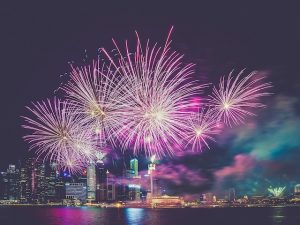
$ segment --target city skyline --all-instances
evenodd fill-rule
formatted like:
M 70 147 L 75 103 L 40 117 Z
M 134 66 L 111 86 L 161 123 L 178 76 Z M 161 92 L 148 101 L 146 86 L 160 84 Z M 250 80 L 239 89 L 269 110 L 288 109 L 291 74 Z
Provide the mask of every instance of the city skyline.
M 27 158 L 17 165 L 9 164 L 8 168 L 4 171 L 0 171 L 0 200 L 16 200 L 22 203 L 36 203 L 59 202 L 71 200 L 80 200 L 81 203 L 94 203 L 124 201 L 146 201 L 148 193 L 151 193 L 151 182 L 149 174 L 149 168 L 147 172 L 138 170 L 139 161 L 135 158 L 128 161 L 128 167 L 123 168 L 122 175 L 115 175 L 102 163 L 90 164 L 82 174 L 73 175 L 66 171 L 61 171 L 53 164 L 46 163 L 34 158 Z M 295 193 L 300 193 L 299 184 L 287 182 L 282 186 L 269 185 L 265 190 L 259 192 L 245 193 L 233 186 L 233 187 L 221 190 L 200 190 L 193 195 L 186 195 L 186 193 L 175 192 L 167 187 L 163 180 L 162 172 L 156 173 L 154 168 L 154 197 L 166 195 L 175 196 L 179 196 L 188 201 L 196 201 L 203 200 L 202 196 L 209 195 L 209 201 L 216 202 L 213 198 L 221 199 L 233 202 L 237 199 L 262 197 L 287 198 L 293 198 Z M 113 185 L 109 189 L 112 193 L 107 192 L 108 185 Z M 75 196 L 71 194 L 76 190 L 79 194 L 75 192 Z M 148 164 L 153 163 L 150 158 Z M 156 168 L 159 166 L 156 161 Z M 165 171 L 166 175 L 168 175 L 168 171 Z

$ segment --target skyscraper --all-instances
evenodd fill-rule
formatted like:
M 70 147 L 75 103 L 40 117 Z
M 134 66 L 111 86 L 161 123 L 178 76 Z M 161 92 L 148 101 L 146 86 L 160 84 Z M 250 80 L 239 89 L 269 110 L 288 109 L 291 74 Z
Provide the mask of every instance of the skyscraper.
M 130 170 L 133 171 L 133 176 L 138 176 L 138 161 L 135 157 L 134 159 L 131 159 L 130 162 Z
M 20 196 L 19 191 L 19 170 L 15 168 L 17 167 L 14 165 L 10 164 L 7 170 L 8 189 L 8 200 L 19 200 Z
M 46 195 L 46 185 L 45 168 L 45 164 L 41 161 L 37 161 L 36 159 L 34 169 L 34 185 L 35 187 L 33 191 L 34 195 L 34 200 L 41 203 L 46 201 L 45 197 Z
M 50 166 L 46 167 L 46 176 L 45 178 L 46 182 L 45 193 L 45 197 L 46 201 L 50 202 L 57 201 L 56 196 L 56 189 L 55 189 L 57 178 L 57 174 L 56 170 L 55 165 L 51 164 Z
M 107 174 L 103 163 L 98 163 L 96 167 L 96 178 L 97 182 L 96 187 L 96 198 L 97 202 L 103 202 L 107 200 L 107 183 L 106 185 L 107 178 Z
M 136 200 L 136 201 L 140 200 L 141 190 L 140 180 L 141 178 L 138 174 L 138 160 L 135 158 L 130 160 L 130 170 L 127 170 L 126 173 L 127 178 L 129 178 L 129 182 L 127 186 L 127 196 L 128 200 Z
M 7 173 L 5 172 L 1 172 L 0 175 L 0 200 L 8 200 L 8 182 Z
M 96 199 L 96 168 L 95 164 L 90 164 L 87 168 L 87 200 L 90 201 L 95 201 Z

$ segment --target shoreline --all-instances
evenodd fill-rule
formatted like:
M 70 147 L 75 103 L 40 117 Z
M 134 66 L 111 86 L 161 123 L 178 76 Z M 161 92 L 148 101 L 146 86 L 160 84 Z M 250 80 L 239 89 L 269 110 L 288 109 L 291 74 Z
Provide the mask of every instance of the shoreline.
M 277 205 L 251 205 L 231 206 L 220 206 L 212 205 L 206 206 L 180 207 L 167 207 L 169 206 L 161 207 L 140 207 L 132 205 L 124 206 L 120 207 L 112 206 L 97 206 L 83 205 L 79 206 L 69 205 L 70 206 L 64 205 L 58 205 L 38 204 L 0 204 L 0 208 L 17 207 L 21 207 L 50 208 L 91 208 L 112 209 L 123 209 L 130 208 L 151 209 L 211 209 L 232 208 L 283 208 L 300 207 L 300 204 Z

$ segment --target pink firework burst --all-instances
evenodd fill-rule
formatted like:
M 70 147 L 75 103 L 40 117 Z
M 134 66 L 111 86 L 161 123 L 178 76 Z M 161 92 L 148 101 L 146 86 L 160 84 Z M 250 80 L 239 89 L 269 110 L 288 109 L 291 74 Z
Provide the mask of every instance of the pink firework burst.
M 198 113 L 191 113 L 191 116 L 187 119 L 186 134 L 185 132 L 186 147 L 191 146 L 192 150 L 195 151 L 202 151 L 203 147 L 204 146 L 205 146 L 209 149 L 210 148 L 208 142 L 212 141 L 216 142 L 214 136 L 220 133 L 220 124 L 211 112 L 211 111 L 204 108 L 202 110 L 197 112 Z
M 39 157 L 59 164 L 60 166 L 63 162 L 66 166 L 67 159 L 74 160 L 74 155 L 76 157 L 86 164 L 94 160 L 94 152 L 97 151 L 97 146 L 89 131 L 83 128 L 80 119 L 72 107 L 66 103 L 56 98 L 52 101 L 50 100 L 34 103 L 32 107 L 26 107 L 32 114 L 33 118 L 27 117 L 23 117 L 25 120 L 23 127 L 31 132 L 30 134 L 24 136 L 24 138 L 30 145 L 30 149 L 34 149 Z
M 218 119 L 222 121 L 226 124 L 230 126 L 233 124 L 237 125 L 245 120 L 245 116 L 251 116 L 256 115 L 250 109 L 258 108 L 266 106 L 260 102 L 260 97 L 271 95 L 266 90 L 273 86 L 270 83 L 262 81 L 266 78 L 263 76 L 257 76 L 260 75 L 257 71 L 254 71 L 244 77 L 242 77 L 244 73 L 243 69 L 234 79 L 233 74 L 233 70 L 227 77 L 223 76 L 220 80 L 219 87 L 214 86 L 213 90 L 212 95 L 209 96 L 209 104 L 212 108 Z
M 74 106 L 74 107 L 88 130 L 89 128 L 103 145 L 108 141 L 114 145 L 117 132 L 123 125 L 123 111 L 125 100 L 124 101 L 125 96 L 122 92 L 122 85 L 125 79 L 120 79 L 116 74 L 116 72 L 109 66 L 105 66 L 105 64 L 100 64 L 99 59 L 98 61 L 94 61 L 92 65 L 79 68 L 72 67 L 72 70 L 69 82 L 61 88 L 66 92 L 68 101 Z
M 126 40 L 124 55 L 114 40 L 119 56 L 117 60 L 113 60 L 107 52 L 103 49 L 104 52 L 121 75 L 127 79 L 126 85 L 123 88 L 126 95 L 126 118 L 121 137 L 123 149 L 133 149 L 134 154 L 137 154 L 140 150 L 144 150 L 146 154 L 151 155 L 155 154 L 159 156 L 169 154 L 173 154 L 174 148 L 174 144 L 182 146 L 182 138 L 186 119 L 189 114 L 186 109 L 190 108 L 192 103 L 189 100 L 204 87 L 196 84 L 191 78 L 191 74 L 193 74 L 193 64 L 183 65 L 183 55 L 171 50 L 169 38 L 172 30 L 171 29 L 164 47 L 159 47 L 155 43 L 152 47 L 148 40 L 145 46 L 142 45 L 137 33 L 137 42 L 135 51 L 131 54 Z

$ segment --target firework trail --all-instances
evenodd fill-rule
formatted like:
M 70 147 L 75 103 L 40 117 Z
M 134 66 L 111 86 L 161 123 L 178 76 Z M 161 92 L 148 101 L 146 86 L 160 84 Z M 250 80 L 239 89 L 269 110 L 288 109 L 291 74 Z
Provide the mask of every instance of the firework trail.
M 192 150 L 195 151 L 199 150 L 202 151 L 203 147 L 204 146 L 205 146 L 209 149 L 210 148 L 208 142 L 208 141 L 212 141 L 216 142 L 214 136 L 220 133 L 220 125 L 209 109 L 202 108 L 201 112 L 200 110 L 196 113 L 191 113 L 191 116 L 188 118 L 187 123 L 187 129 L 185 135 L 185 139 L 187 143 L 186 146 L 190 146 L 191 145 Z
M 49 160 L 51 162 L 55 162 L 59 164 L 65 164 L 67 169 L 67 158 L 74 162 L 76 157 L 86 163 L 94 160 L 95 152 L 97 149 L 96 142 L 91 137 L 90 133 L 86 129 L 82 129 L 82 125 L 78 116 L 70 105 L 56 98 L 52 101 L 50 100 L 34 103 L 32 107 L 26 107 L 32 114 L 34 118 L 24 117 L 25 121 L 25 125 L 22 126 L 32 133 L 23 137 L 30 145 L 30 149 L 35 149 L 37 155 L 45 160 Z
M 192 80 L 190 75 L 193 74 L 193 64 L 183 65 L 183 55 L 171 50 L 170 45 L 171 41 L 169 40 L 172 29 L 171 28 L 164 47 L 157 47 L 157 43 L 151 46 L 148 40 L 144 48 L 136 32 L 137 42 L 135 52 L 131 54 L 126 40 L 125 46 L 125 51 L 124 55 L 114 40 L 114 43 L 119 55 L 116 61 L 112 59 L 105 49 L 103 51 L 117 70 L 119 74 L 127 79 L 126 85 L 124 87 L 124 93 L 128 96 L 126 99 L 126 119 L 122 131 L 123 136 L 121 137 L 123 149 L 133 149 L 134 155 L 143 149 L 147 155 L 151 155 L 155 154 L 161 156 L 174 153 L 173 147 L 175 143 L 181 145 L 181 141 L 185 126 L 184 122 L 188 114 L 185 109 L 192 107 L 189 99 L 199 91 L 203 86 L 198 85 Z
M 243 69 L 234 79 L 233 74 L 233 70 L 228 77 L 223 76 L 220 80 L 219 87 L 214 86 L 213 90 L 212 95 L 209 96 L 209 104 L 212 108 L 218 119 L 222 121 L 227 125 L 232 126 L 232 124 L 238 125 L 244 121 L 246 116 L 251 116 L 256 115 L 249 110 L 256 108 L 262 107 L 266 106 L 259 101 L 261 97 L 271 95 L 265 90 L 273 86 L 269 83 L 265 83 L 262 81 L 266 78 L 263 76 L 260 77 L 254 76 L 259 74 L 255 71 L 242 78 L 244 71 Z
M 115 139 L 119 129 L 123 124 L 123 112 L 122 108 L 124 108 L 125 96 L 121 91 L 124 80 L 116 76 L 116 72 L 112 70 L 110 66 L 105 66 L 105 64 L 100 64 L 99 59 L 98 61 L 94 61 L 92 66 L 87 66 L 80 68 L 72 68 L 70 79 L 67 84 L 62 87 L 67 95 L 67 98 L 77 111 L 86 128 L 91 130 L 98 138 L 101 144 L 106 144 L 107 140 L 115 146 Z

